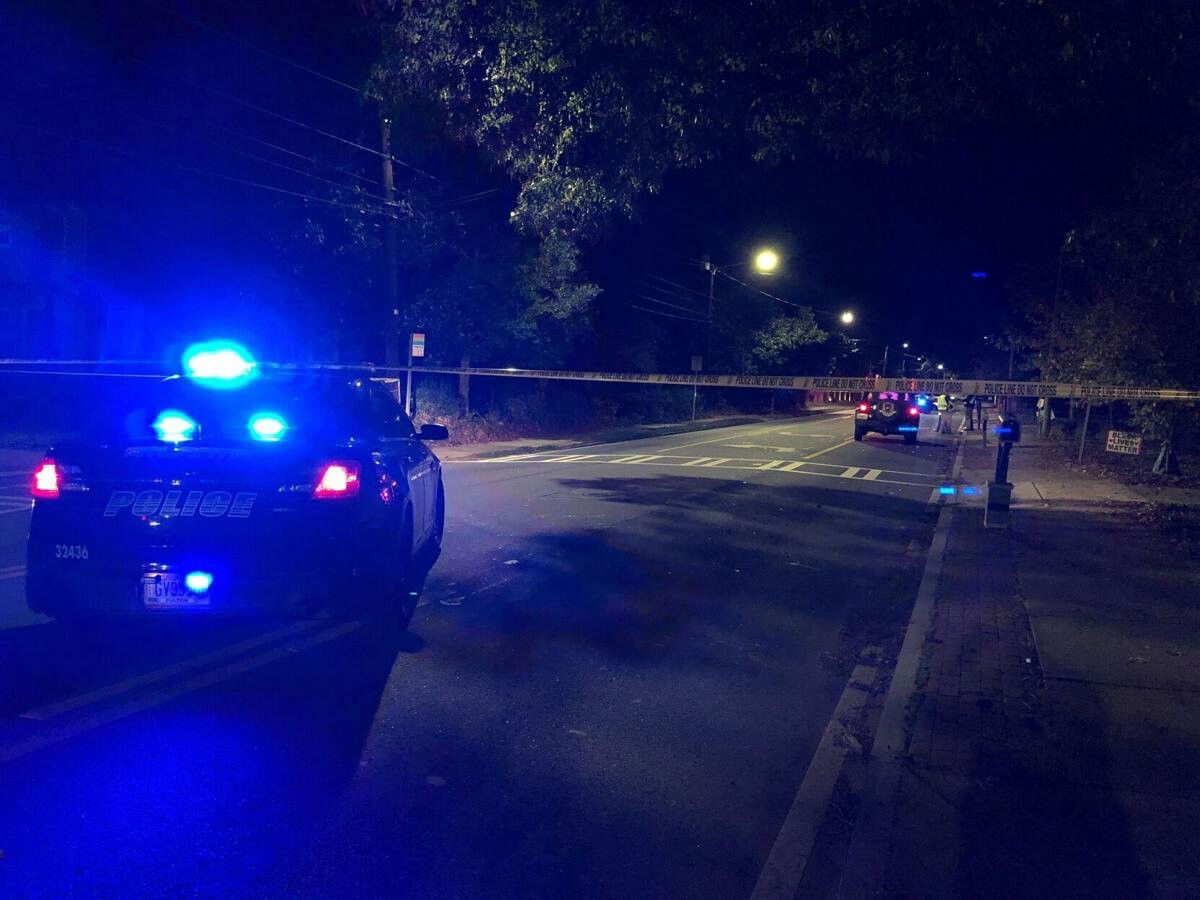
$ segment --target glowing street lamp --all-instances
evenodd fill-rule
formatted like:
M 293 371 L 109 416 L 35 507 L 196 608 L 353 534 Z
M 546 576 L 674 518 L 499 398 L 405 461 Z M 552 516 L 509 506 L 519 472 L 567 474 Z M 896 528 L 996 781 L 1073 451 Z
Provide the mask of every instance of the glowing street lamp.
M 936 367 L 938 371 L 943 371 L 944 369 L 944 364 L 939 363 Z
M 759 273 L 766 274 L 774 272 L 778 266 L 780 261 L 779 255 L 773 250 L 768 247 L 759 251 L 754 258 L 754 267 Z
M 840 316 L 840 320 L 842 324 L 849 325 L 855 321 L 855 317 L 852 311 L 847 310 L 842 312 Z
M 909 343 L 907 342 L 903 342 L 902 344 L 902 348 L 906 350 L 909 349 Z

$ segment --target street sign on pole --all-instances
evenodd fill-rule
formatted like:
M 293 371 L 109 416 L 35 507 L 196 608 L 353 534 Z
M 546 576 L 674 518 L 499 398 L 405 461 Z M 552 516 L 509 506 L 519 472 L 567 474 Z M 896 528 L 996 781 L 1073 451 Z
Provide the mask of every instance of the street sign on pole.
M 425 333 L 414 333 L 410 335 L 408 358 L 408 368 L 406 374 L 405 401 L 405 411 L 408 416 L 412 416 L 414 409 L 412 391 L 413 377 L 412 368 L 414 358 L 420 358 L 425 356 Z

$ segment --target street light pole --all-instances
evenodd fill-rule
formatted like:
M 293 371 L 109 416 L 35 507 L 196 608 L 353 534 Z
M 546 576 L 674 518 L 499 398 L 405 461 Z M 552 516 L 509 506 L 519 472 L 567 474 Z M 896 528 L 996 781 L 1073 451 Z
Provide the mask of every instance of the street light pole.
M 886 372 L 890 345 L 885 345 L 885 349 L 882 362 L 881 373 L 880 373 L 882 377 L 886 377 Z

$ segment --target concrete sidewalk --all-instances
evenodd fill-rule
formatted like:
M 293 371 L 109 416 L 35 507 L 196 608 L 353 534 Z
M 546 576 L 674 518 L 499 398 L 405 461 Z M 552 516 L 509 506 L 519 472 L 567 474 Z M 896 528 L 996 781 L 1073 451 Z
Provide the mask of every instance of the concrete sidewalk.
M 1143 522 L 1144 496 L 1124 486 L 1070 470 L 1061 464 L 1061 450 L 1024 444 L 1013 453 L 1009 479 L 1019 486 L 1008 532 L 983 529 L 983 494 L 959 496 L 943 511 L 944 551 L 925 571 L 933 580 L 932 608 L 917 611 L 909 627 L 917 657 L 904 678 L 903 656 L 886 698 L 846 862 L 834 893 L 843 896 L 1194 896 L 1200 892 L 1200 861 L 1193 849 L 1200 822 L 1200 563 L 1175 551 L 1167 537 Z M 961 483 L 982 485 L 993 472 L 995 445 L 984 448 L 971 437 L 961 450 Z

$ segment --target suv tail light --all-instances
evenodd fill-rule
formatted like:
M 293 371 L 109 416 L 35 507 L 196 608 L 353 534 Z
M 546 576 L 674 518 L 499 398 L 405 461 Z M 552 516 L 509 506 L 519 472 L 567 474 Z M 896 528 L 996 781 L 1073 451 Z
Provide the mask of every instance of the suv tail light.
M 914 406 L 908 407 L 908 416 L 916 416 L 920 414 L 918 407 Z
M 328 499 L 354 496 L 358 494 L 360 487 L 360 464 L 356 461 L 338 461 L 329 463 L 322 468 L 313 491 L 314 498 Z
M 859 403 L 856 409 L 860 412 L 869 412 L 870 408 L 869 404 L 865 403 Z
M 61 472 L 54 459 L 44 459 L 32 475 L 31 492 L 34 497 L 45 499 L 59 498 L 60 494 Z

